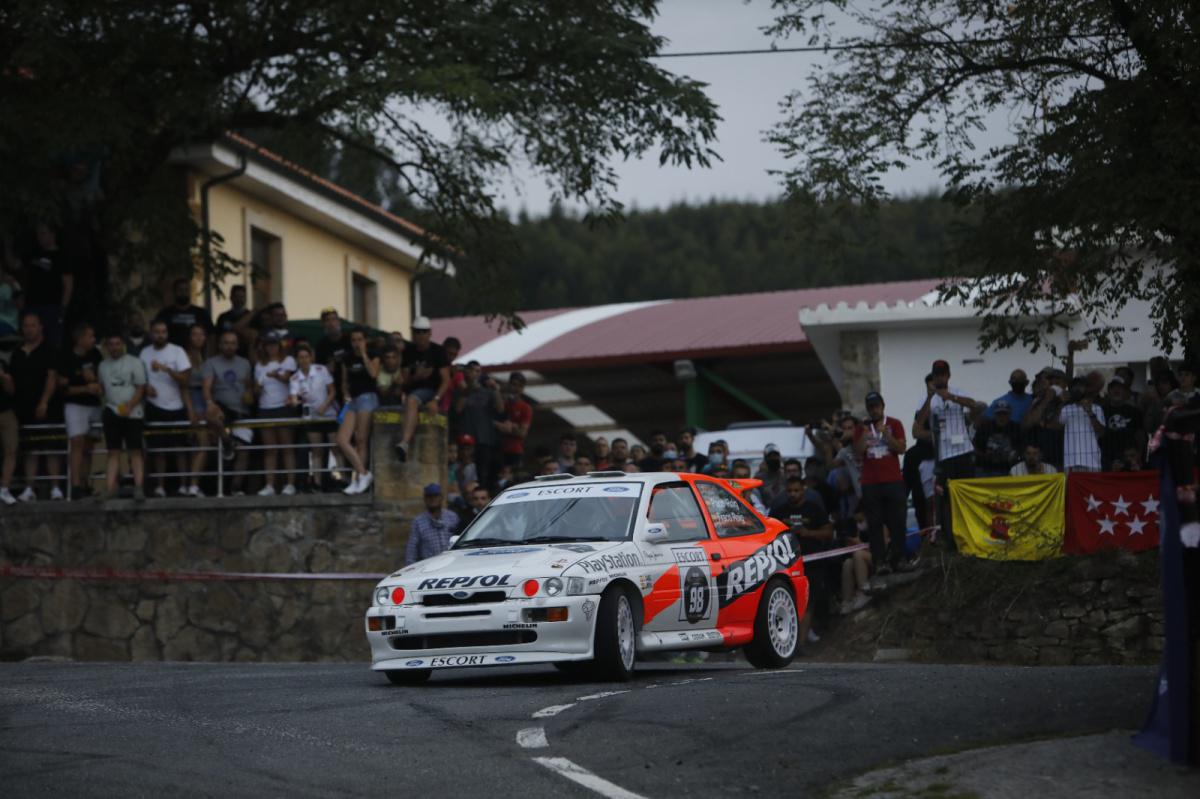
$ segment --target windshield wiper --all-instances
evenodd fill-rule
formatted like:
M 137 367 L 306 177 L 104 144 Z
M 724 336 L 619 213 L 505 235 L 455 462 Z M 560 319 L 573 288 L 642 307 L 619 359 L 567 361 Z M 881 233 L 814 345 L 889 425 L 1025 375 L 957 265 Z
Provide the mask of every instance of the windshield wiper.
M 574 536 L 552 535 L 542 535 L 524 539 L 522 543 L 551 543 L 574 542 L 605 541 L 613 540 L 597 536 Z
M 471 548 L 477 548 L 495 546 L 502 546 L 519 545 L 525 542 L 519 540 L 505 539 L 490 537 L 484 537 L 456 543 L 454 549 Z

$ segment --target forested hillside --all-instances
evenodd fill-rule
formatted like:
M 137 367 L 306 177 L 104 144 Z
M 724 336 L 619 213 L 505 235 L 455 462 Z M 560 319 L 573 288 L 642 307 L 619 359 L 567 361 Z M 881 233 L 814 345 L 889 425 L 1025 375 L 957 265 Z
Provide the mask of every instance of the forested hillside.
M 622 301 L 700 296 L 929 277 L 948 273 L 949 237 L 955 211 L 935 195 L 895 200 L 872 214 L 820 215 L 816 223 L 801 224 L 801 219 L 813 219 L 782 203 L 711 202 L 703 205 L 679 205 L 663 210 L 633 211 L 617 222 L 592 224 L 559 208 L 542 218 L 518 217 L 515 230 L 522 254 L 513 278 L 521 293 L 516 307 L 523 310 L 590 305 Z M 426 312 L 435 317 L 474 312 L 469 277 L 457 283 L 427 278 L 423 288 Z

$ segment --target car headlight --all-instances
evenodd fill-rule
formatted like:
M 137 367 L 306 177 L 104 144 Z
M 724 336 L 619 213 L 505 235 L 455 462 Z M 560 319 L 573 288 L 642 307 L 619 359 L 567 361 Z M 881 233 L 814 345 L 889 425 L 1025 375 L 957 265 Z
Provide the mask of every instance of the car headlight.
M 378 587 L 375 592 L 375 604 L 381 606 L 389 604 L 389 599 L 390 589 L 386 587 Z
M 563 581 L 557 577 L 549 577 L 543 584 L 544 591 L 549 596 L 555 596 L 561 593 L 564 587 Z
M 568 577 L 566 586 L 568 595 L 583 595 L 585 592 L 585 581 L 583 577 Z

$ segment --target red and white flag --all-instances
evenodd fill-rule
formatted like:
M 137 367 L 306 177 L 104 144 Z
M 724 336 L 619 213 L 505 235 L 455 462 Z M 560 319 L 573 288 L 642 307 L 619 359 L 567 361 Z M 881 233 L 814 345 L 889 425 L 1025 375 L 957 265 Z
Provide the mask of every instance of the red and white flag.
M 1067 528 L 1064 543 L 1064 551 L 1071 554 L 1083 554 L 1110 549 L 1140 551 L 1157 547 L 1159 543 L 1159 473 L 1151 471 L 1098 473 L 1078 472 L 1069 474 L 1067 484 Z

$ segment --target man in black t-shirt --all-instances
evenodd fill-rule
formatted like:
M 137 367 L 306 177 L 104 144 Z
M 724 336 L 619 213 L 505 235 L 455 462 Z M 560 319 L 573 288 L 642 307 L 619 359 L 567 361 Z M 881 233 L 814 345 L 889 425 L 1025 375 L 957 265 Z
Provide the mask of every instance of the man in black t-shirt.
M 345 360 L 351 351 L 349 336 L 343 329 L 339 314 L 335 308 L 329 307 L 321 311 L 320 320 L 325 335 L 315 345 L 315 360 L 327 368 L 334 380 L 335 390 L 339 402 L 343 401 L 342 374 Z
M 22 344 L 13 353 L 9 366 L 15 385 L 14 406 L 20 425 L 45 425 L 62 423 L 62 408 L 55 400 L 57 388 L 57 372 L 53 350 L 45 338 L 41 321 L 37 312 L 31 309 L 23 313 L 21 319 Z M 24 503 L 38 499 L 34 488 L 39 456 L 27 453 L 24 464 L 26 487 L 18 499 Z M 47 473 L 56 478 L 61 474 L 61 457 L 47 455 L 46 459 Z M 64 495 L 56 480 L 51 483 L 50 499 L 62 499 Z M 39 431 L 38 435 L 46 435 L 47 431 Z
M 404 376 L 404 387 L 407 394 L 405 419 L 403 436 L 396 449 L 397 457 L 403 462 L 407 460 L 408 449 L 422 409 L 431 414 L 439 414 L 439 406 L 450 385 L 450 367 L 444 349 L 431 341 L 431 323 L 427 317 L 419 316 L 412 321 L 412 345 L 405 347 L 401 362 L 401 371 Z
M 834 528 L 826 509 L 816 502 L 806 490 L 805 481 L 800 478 L 789 478 L 786 483 L 786 500 L 772 511 L 771 516 L 786 523 L 797 537 L 802 555 L 806 555 L 827 550 L 834 537 Z M 805 564 L 805 572 L 810 584 L 810 607 L 824 619 L 827 615 L 831 586 L 831 565 L 836 565 L 832 558 Z M 807 612 L 801 622 L 800 636 L 802 642 L 809 639 L 813 613 Z
M 239 354 L 245 357 L 247 349 L 246 332 L 252 312 L 247 307 L 247 292 L 245 286 L 240 284 L 232 287 L 229 295 L 231 304 L 231 308 L 218 316 L 215 325 L 218 334 L 225 332 L 233 332 L 238 335 L 239 343 Z M 210 350 L 216 350 L 214 345 Z
M 90 471 L 88 459 L 90 453 L 91 427 L 101 421 L 101 397 L 103 392 L 99 377 L 99 366 L 102 358 L 96 347 L 96 338 L 92 327 L 86 323 L 77 323 L 72 331 L 72 346 L 60 353 L 57 374 L 59 390 L 64 400 L 64 415 L 69 447 L 69 460 L 73 499 L 90 494 Z
M 174 304 L 162 309 L 152 321 L 164 321 L 168 328 L 168 341 L 187 349 L 191 326 L 200 324 L 211 338 L 214 328 L 210 315 L 207 309 L 191 304 L 191 281 L 187 278 L 179 278 L 173 285 Z
M 1145 444 L 1145 438 L 1143 422 L 1144 416 L 1142 410 L 1134 401 L 1123 376 L 1115 375 L 1110 382 L 1103 408 L 1106 429 L 1101 441 L 1103 461 L 1102 468 L 1106 470 L 1120 470 L 1127 459 L 1125 455 L 1127 450 L 1143 451 Z
M 74 287 L 74 279 L 69 262 L 59 247 L 55 232 L 48 224 L 38 223 L 36 230 L 36 243 L 24 260 L 25 270 L 23 282 L 25 309 L 37 313 L 42 323 L 43 336 L 49 341 L 52 348 L 56 348 L 61 342 L 65 312 L 71 301 Z

